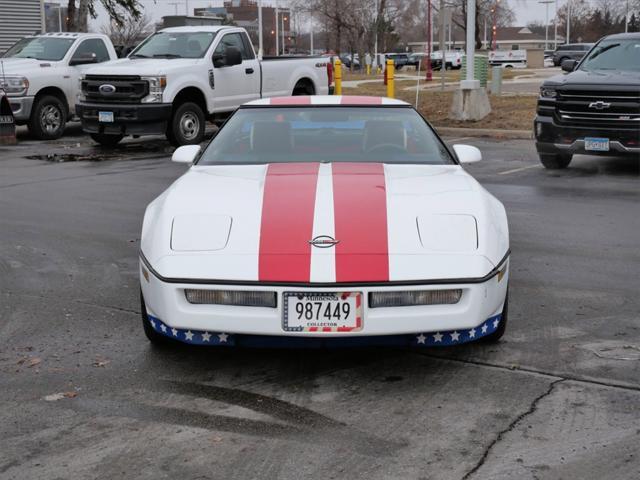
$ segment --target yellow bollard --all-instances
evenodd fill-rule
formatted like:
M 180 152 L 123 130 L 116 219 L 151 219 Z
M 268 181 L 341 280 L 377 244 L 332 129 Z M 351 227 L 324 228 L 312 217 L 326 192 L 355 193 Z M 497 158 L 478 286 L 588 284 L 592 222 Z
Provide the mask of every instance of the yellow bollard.
M 334 65 L 335 86 L 334 91 L 334 95 L 342 95 L 342 65 L 340 59 L 336 59 Z
M 394 60 L 389 59 L 386 61 L 387 81 L 387 97 L 394 98 Z
M 367 64 L 366 69 L 366 74 L 369 75 L 371 74 L 371 65 L 369 64 Z

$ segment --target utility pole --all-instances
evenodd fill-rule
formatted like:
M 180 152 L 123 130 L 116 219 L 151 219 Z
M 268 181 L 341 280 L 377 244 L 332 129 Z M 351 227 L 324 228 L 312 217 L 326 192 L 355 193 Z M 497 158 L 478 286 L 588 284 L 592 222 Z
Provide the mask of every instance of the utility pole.
M 281 25 L 282 45 L 282 55 L 286 54 L 285 53 L 285 36 L 284 23 L 287 18 L 285 15 L 285 14 L 284 10 L 281 19 Z
M 629 0 L 626 0 L 626 4 L 625 23 L 625 33 L 628 33 L 629 14 Z
M 571 0 L 568 0 L 567 5 L 567 9 L 566 30 L 566 36 L 565 43 L 568 44 L 570 43 L 570 29 L 571 9 Z
M 445 87 L 446 65 L 446 61 L 445 54 L 447 47 L 445 44 L 445 29 L 447 21 L 447 16 L 449 13 L 449 11 L 445 9 L 444 0 L 440 0 L 439 11 L 440 22 L 439 35 L 439 44 L 443 57 L 443 61 L 441 65 L 441 90 L 444 91 Z M 451 34 L 451 30 L 449 28 L 449 39 Z
M 475 61 L 474 57 L 475 49 L 475 24 L 476 4 L 476 0 L 468 0 L 467 5 L 467 18 L 466 41 L 466 83 L 469 85 L 474 85 L 474 77 Z M 445 59 L 443 55 L 443 64 Z M 472 88 L 477 88 L 477 86 L 473 86 Z M 465 83 L 465 81 L 460 83 Z
M 378 5 L 378 0 L 376 0 L 375 3 L 375 32 L 374 53 L 374 57 L 373 64 L 375 69 L 377 74 L 378 60 L 378 32 L 379 28 Z
M 310 19 L 310 54 L 313 55 L 314 49 L 314 31 L 313 18 L 313 14 L 311 14 Z
M 427 24 L 428 32 L 427 62 L 426 77 L 426 81 L 432 81 L 431 50 L 432 52 L 432 36 L 433 32 L 432 28 L 431 5 L 431 0 L 427 0 L 428 6 Z M 444 52 L 442 52 L 443 58 L 444 63 Z
M 278 1 L 276 0 L 275 5 L 275 33 L 276 47 L 275 52 L 276 50 L 276 56 L 279 56 L 279 50 L 280 52 L 279 45 L 279 16 Z
M 555 6 L 554 27 L 554 50 L 557 49 L 557 40 L 558 14 L 558 0 L 555 0 Z
M 555 1 L 556 0 L 539 0 L 538 3 L 546 5 L 545 6 L 546 19 L 545 22 L 545 50 L 548 50 L 548 36 L 549 14 L 549 4 Z
M 262 0 L 258 0 L 258 34 L 259 40 L 258 59 L 262 59 L 264 53 L 263 50 L 263 33 L 262 10 Z

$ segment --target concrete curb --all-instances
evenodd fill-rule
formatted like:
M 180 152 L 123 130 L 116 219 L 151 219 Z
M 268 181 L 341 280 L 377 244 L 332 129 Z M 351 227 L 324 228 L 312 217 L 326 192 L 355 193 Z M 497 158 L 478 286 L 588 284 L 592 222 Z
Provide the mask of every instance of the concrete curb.
M 525 139 L 529 140 L 533 139 L 533 132 L 528 130 L 515 130 L 493 129 L 460 128 L 454 127 L 443 127 L 433 126 L 439 134 L 443 136 L 468 137 L 485 137 L 499 139 Z

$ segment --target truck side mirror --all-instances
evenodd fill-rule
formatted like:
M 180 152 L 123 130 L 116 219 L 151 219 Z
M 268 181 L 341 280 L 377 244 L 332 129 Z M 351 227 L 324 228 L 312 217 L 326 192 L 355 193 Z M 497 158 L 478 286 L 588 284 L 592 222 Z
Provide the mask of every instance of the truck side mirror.
M 69 66 L 74 66 L 81 65 L 98 63 L 97 61 L 97 57 L 95 53 L 84 53 L 73 57 L 69 62 Z
M 578 61 L 573 59 L 567 59 L 563 61 L 561 65 L 561 69 L 566 72 L 572 72 L 576 69 L 575 68 L 578 63 Z
M 241 64 L 242 62 L 242 55 L 240 51 L 237 47 L 227 46 L 223 54 L 213 54 L 213 61 L 214 67 L 220 68 L 221 67 L 226 67 Z

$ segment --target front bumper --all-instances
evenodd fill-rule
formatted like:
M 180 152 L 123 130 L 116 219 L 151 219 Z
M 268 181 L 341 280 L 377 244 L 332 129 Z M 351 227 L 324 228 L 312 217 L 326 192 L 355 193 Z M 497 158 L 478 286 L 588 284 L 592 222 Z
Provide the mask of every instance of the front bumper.
M 172 104 L 115 104 L 93 103 L 81 103 L 76 106 L 76 112 L 82 123 L 83 132 L 120 135 L 162 135 L 166 133 L 169 120 L 171 116 Z M 99 122 L 99 112 L 112 112 L 114 116 L 114 122 L 105 123 Z
M 501 314 L 506 296 L 508 281 L 508 257 L 501 266 L 503 274 L 492 276 L 482 283 L 431 284 L 427 282 L 423 284 L 370 286 L 364 285 L 342 285 L 317 287 L 249 284 L 221 284 L 217 285 L 167 282 L 157 277 L 144 261 L 140 259 L 140 282 L 148 315 L 166 328 L 170 336 L 173 329 L 184 334 L 173 336 L 185 342 L 187 332 L 202 334 L 208 332 L 212 335 L 216 332 L 228 334 L 280 337 L 329 338 L 403 336 L 414 336 L 421 332 L 426 336 L 430 333 L 457 332 L 461 334 L 482 327 L 487 321 Z M 344 332 L 285 331 L 282 326 L 283 322 L 282 300 L 284 292 L 323 292 L 363 292 L 363 324 L 361 330 Z M 461 299 L 457 304 L 374 308 L 368 306 L 368 293 L 376 291 L 444 289 L 462 289 Z M 194 288 L 200 289 L 247 290 L 276 292 L 278 300 L 276 308 L 191 304 L 186 299 L 184 290 Z
M 23 123 L 27 122 L 30 118 L 31 113 L 34 101 L 34 96 L 12 97 L 8 96 L 6 97 L 9 101 L 14 118 L 17 123 Z
M 639 129 L 621 128 L 586 128 L 582 126 L 573 127 L 556 123 L 552 116 L 537 115 L 534 121 L 534 131 L 536 142 L 536 148 L 539 154 L 577 154 L 614 156 L 621 155 L 640 156 L 640 133 Z M 593 137 L 608 138 L 610 150 L 606 152 L 585 151 L 585 137 Z

